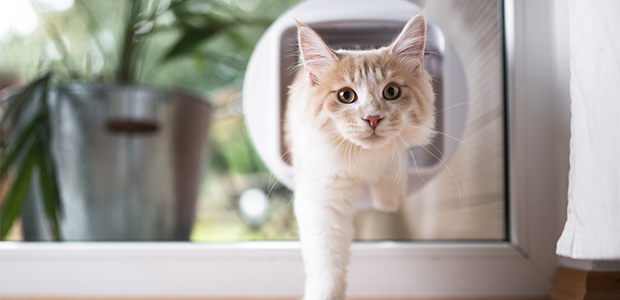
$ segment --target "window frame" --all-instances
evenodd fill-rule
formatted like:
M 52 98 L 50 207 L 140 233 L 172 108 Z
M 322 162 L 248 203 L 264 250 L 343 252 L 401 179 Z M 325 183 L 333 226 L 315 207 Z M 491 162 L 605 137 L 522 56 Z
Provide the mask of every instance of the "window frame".
M 552 40 L 553 32 L 551 18 L 553 5 L 547 1 L 523 1 L 505 0 L 503 4 L 504 18 L 506 98 L 508 151 L 508 240 L 493 242 L 359 242 L 352 245 L 352 261 L 349 267 L 349 297 L 536 297 L 548 295 L 556 266 L 555 245 L 560 232 L 559 223 L 562 192 L 555 181 L 557 177 L 567 175 L 555 168 L 555 128 L 553 122 L 555 90 L 548 78 L 553 78 Z M 303 290 L 304 276 L 299 242 L 186 243 L 182 242 L 157 243 L 29 243 L 1 242 L 0 247 L 0 296 L 104 296 L 143 297 L 153 296 L 248 297 L 258 298 L 275 297 L 301 297 Z

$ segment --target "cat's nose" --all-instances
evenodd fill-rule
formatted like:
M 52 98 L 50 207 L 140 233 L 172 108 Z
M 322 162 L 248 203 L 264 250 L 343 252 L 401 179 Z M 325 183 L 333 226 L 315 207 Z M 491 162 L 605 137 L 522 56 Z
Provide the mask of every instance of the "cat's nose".
M 370 116 L 366 116 L 362 119 L 368 122 L 370 127 L 374 130 L 378 126 L 379 120 L 380 122 L 383 118 L 382 116 L 378 115 L 374 115 Z

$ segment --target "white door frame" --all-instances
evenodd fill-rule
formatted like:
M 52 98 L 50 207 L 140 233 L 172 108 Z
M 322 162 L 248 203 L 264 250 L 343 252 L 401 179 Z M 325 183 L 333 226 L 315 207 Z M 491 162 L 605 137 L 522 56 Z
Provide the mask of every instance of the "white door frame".
M 504 4 L 508 96 L 509 170 L 509 224 L 510 240 L 506 242 L 379 242 L 355 243 L 352 248 L 352 261 L 349 271 L 349 297 L 534 297 L 548 295 L 556 266 L 555 245 L 559 232 L 559 203 L 562 193 L 557 187 L 557 178 L 568 175 L 557 171 L 554 162 L 555 152 L 553 111 L 556 104 L 553 84 L 552 1 L 520 1 L 506 0 Z M 0 246 L 0 296 L 160 296 L 245 297 L 301 297 L 303 289 L 304 275 L 298 242 L 183 243 L 25 243 L 3 242 Z

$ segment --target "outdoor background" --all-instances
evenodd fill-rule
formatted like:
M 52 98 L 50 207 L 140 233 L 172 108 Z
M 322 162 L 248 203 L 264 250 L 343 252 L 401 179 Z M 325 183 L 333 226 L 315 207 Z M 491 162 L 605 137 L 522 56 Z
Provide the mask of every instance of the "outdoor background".
M 164 57 L 182 33 L 175 25 L 175 16 L 168 11 L 157 17 L 157 31 L 147 42 L 147 53 L 140 65 L 138 82 L 144 85 L 183 90 L 205 97 L 214 107 L 210 139 L 210 158 L 205 166 L 204 178 L 199 195 L 196 222 L 190 238 L 194 241 L 225 241 L 271 239 L 297 239 L 297 229 L 290 202 L 292 193 L 275 182 L 253 149 L 243 121 L 241 92 L 244 70 L 254 46 L 270 22 L 298 1 L 294 0 L 217 0 L 213 1 L 192 1 L 190 9 L 197 13 L 212 12 L 227 17 L 248 18 L 264 20 L 263 24 L 243 26 L 212 38 L 191 53 L 164 61 Z M 76 0 L 4 1 L 0 2 L 0 89 L 13 85 L 23 85 L 49 69 L 59 70 L 52 77 L 55 82 L 61 82 L 68 77 L 66 64 L 79 71 L 81 76 L 93 78 L 85 82 L 95 82 L 112 77 L 111 71 L 115 66 L 120 55 L 117 51 L 126 9 L 126 0 Z M 246 220 L 240 210 L 238 200 L 242 192 L 251 188 L 259 188 L 266 193 L 271 190 L 263 218 L 259 220 Z M 60 34 L 70 54 L 67 58 L 51 36 Z M 170 1 L 147 1 L 163 9 Z

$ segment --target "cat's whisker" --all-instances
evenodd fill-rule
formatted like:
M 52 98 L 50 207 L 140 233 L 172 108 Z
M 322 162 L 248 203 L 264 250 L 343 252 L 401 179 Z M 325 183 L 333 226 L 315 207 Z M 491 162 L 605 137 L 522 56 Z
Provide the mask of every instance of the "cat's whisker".
M 354 175 L 352 177 L 358 184 L 363 184 L 353 173 L 352 162 L 352 158 L 355 157 L 356 162 L 357 160 L 356 144 L 349 142 L 345 148 L 344 153 L 345 151 L 345 156 L 349 170 L 350 173 Z M 360 166 L 361 168 L 361 166 L 358 161 L 357 163 L 359 167 Z
M 441 158 L 444 160 L 446 160 L 446 158 L 444 154 L 442 153 L 440 149 L 431 143 L 432 144 L 428 144 L 431 146 L 435 149 L 436 149 L 438 153 L 439 153 Z
M 294 192 L 293 195 L 287 205 L 288 208 L 293 201 L 295 197 L 295 196 Z
M 402 172 L 403 173 L 406 172 L 408 167 L 408 164 L 406 164 L 406 155 L 405 158 L 405 164 L 403 164 L 403 159 L 401 153 L 398 153 L 399 163 L 399 168 L 398 173 L 397 180 L 400 180 L 401 176 L 403 176 Z
M 324 137 L 328 139 L 336 137 L 340 135 L 340 133 L 336 131 L 333 132 L 332 132 L 328 135 L 322 136 L 320 135 L 316 137 L 319 138 Z
M 353 152 L 357 166 L 361 168 L 359 169 L 363 169 L 363 167 L 359 162 L 357 154 L 358 150 L 357 152 L 355 148 L 354 148 Z
M 390 186 L 391 187 L 393 186 L 396 181 L 396 178 L 398 178 L 400 174 L 401 166 L 400 166 L 402 162 L 401 163 L 400 154 L 397 147 L 393 152 L 392 150 L 392 158 L 391 162 L 395 161 L 394 160 L 394 156 L 398 156 L 398 166 L 397 175 L 395 178 L 395 179 Z
M 280 159 L 283 159 L 284 157 L 285 156 L 291 152 L 293 150 L 289 150 L 285 152 L 280 156 Z
M 329 135 L 325 136 L 315 136 L 312 138 L 317 139 L 323 139 L 323 138 L 327 139 L 331 139 L 339 136 L 340 135 L 338 132 L 334 132 Z M 287 154 L 291 153 L 292 149 L 289 149 L 289 150 L 283 153 L 280 157 L 280 159 L 284 159 L 284 158 Z M 330 146 L 334 144 L 334 143 L 338 141 L 338 139 L 333 140 L 328 146 Z M 288 163 L 291 164 L 291 162 L 292 156 L 284 163 Z
M 393 157 L 395 152 L 396 153 L 398 154 L 398 167 L 397 175 L 394 179 L 390 186 L 391 187 L 393 187 L 396 182 L 400 177 L 401 176 L 402 164 L 401 157 L 400 153 L 398 153 L 398 147 L 393 153 Z
M 459 202 L 462 200 L 460 188 L 456 179 L 456 178 L 448 166 L 446 162 L 438 157 L 430 151 L 425 147 L 421 145 L 419 146 L 421 147 L 431 155 L 441 162 L 445 167 L 448 172 L 451 176 L 455 184 L 457 189 Z
M 410 155 L 411 156 L 414 163 L 414 166 L 418 175 L 423 182 L 426 183 L 425 179 L 424 179 L 419 170 L 415 157 L 413 152 L 407 145 L 403 138 L 399 135 L 398 134 L 398 138 L 402 141 L 404 145 L 406 150 Z
M 423 182 L 424 183 L 426 184 L 426 182 L 422 175 L 421 174 L 414 155 L 413 150 L 407 148 L 408 153 L 410 154 L 414 163 L 414 166 L 418 175 Z
M 397 179 L 398 181 L 398 177 L 400 174 L 400 157 L 398 160 L 398 171 L 396 173 L 396 177 L 395 175 L 394 179 L 390 185 L 390 187 L 393 187 L 396 182 Z M 392 162 L 394 157 L 395 156 L 392 156 Z
M 353 143 L 349 143 L 350 147 L 350 150 L 348 150 L 348 156 L 347 160 L 349 167 L 349 171 L 352 171 L 352 162 L 351 164 L 352 153 L 355 147 Z
M 356 146 L 357 147 L 354 143 L 351 143 L 352 145 L 351 149 L 352 153 L 355 157 L 356 162 L 359 167 L 363 169 L 363 166 L 359 163 L 357 156 Z M 353 176 L 353 179 L 360 184 L 362 184 L 358 178 L 357 176 Z M 360 153 L 363 149 L 364 148 L 359 147 Z M 366 171 L 364 170 L 362 170 L 361 174 L 362 173 L 366 173 Z M 351 169 L 351 166 L 350 167 Z
M 461 106 L 465 105 L 469 102 L 464 102 L 456 104 L 455 104 L 445 108 L 434 113 L 437 114 L 438 114 L 447 110 L 450 109 Z
M 465 142 L 455 137 L 445 133 L 439 131 L 435 131 L 434 133 L 443 135 L 449 138 L 459 142 L 466 146 L 468 148 L 472 151 L 478 156 L 486 162 L 488 162 L 488 160 L 470 146 Z M 428 133 L 430 132 L 424 128 L 417 126 L 415 126 L 415 127 Z
M 398 148 L 395 149 L 397 150 L 392 152 L 392 157 L 390 163 L 390 164 L 394 162 L 395 156 L 398 152 Z
M 352 143 L 348 143 L 346 147 L 346 153 L 347 165 L 349 166 L 349 170 L 351 170 L 351 164 L 350 160 L 351 156 L 351 153 L 349 148 L 351 147 L 352 149 Z
M 461 143 L 471 150 L 472 151 L 478 156 L 486 162 L 488 162 L 488 160 L 483 156 L 475 150 L 465 142 L 457 138 L 450 135 L 446 134 L 442 132 L 436 132 L 443 135 L 447 137 L 457 141 Z
M 292 149 L 289 149 L 280 156 L 280 159 L 284 161 L 285 163 L 293 165 L 292 164 L 292 155 L 289 155 L 288 159 L 286 160 L 284 160 L 284 157 L 288 154 L 292 152 Z
M 279 181 L 280 180 L 276 178 L 275 182 L 271 186 L 267 194 L 266 198 L 270 198 L 269 197 L 275 186 Z
M 334 154 L 336 154 L 336 152 L 341 145 L 345 142 L 345 139 L 343 139 L 333 151 Z
M 293 64 L 287 68 L 287 72 L 289 76 L 294 75 L 297 71 L 303 67 L 303 63 L 295 63 Z M 300 53 L 296 52 L 294 52 L 286 55 L 284 56 L 287 58 L 299 59 L 300 57 Z
M 339 148 L 342 143 L 346 141 L 346 138 L 342 138 L 342 139 L 336 148 L 335 147 L 333 152 L 335 153 L 335 151 Z M 336 139 L 333 141 L 328 146 L 334 145 L 333 144 L 338 141 L 338 139 Z M 335 134 L 332 138 L 337 136 L 339 134 Z

